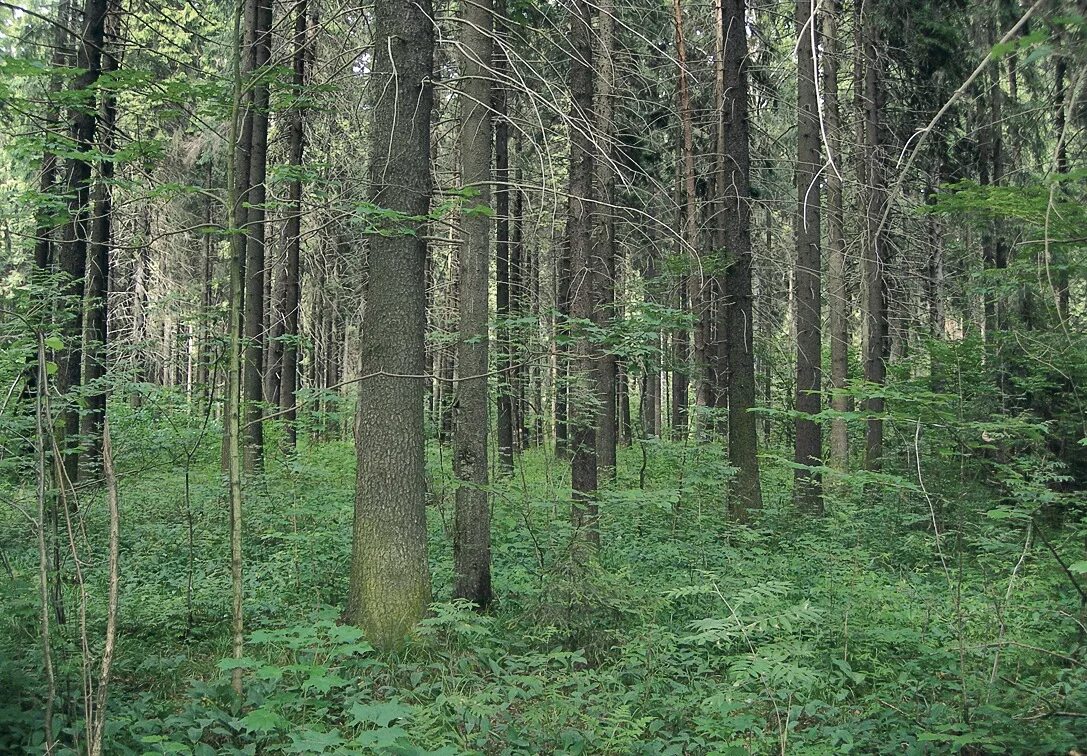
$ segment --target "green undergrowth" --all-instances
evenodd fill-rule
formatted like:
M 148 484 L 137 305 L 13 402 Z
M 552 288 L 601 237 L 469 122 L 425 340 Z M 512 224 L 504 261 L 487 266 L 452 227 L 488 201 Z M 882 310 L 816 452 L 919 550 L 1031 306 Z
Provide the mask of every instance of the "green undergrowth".
M 749 528 L 731 524 L 724 515 L 730 470 L 719 446 L 652 441 L 622 450 L 618 480 L 602 494 L 602 549 L 591 564 L 571 564 L 567 467 L 541 451 L 526 452 L 513 476 L 493 483 L 495 611 L 484 617 L 449 599 L 454 488 L 448 448 L 428 447 L 430 553 L 437 604 L 414 638 L 396 655 L 377 654 L 358 630 L 338 623 L 347 590 L 354 475 L 352 447 L 342 441 L 307 445 L 291 460 L 273 452 L 264 478 L 248 486 L 245 519 L 246 658 L 230 661 L 227 508 L 218 469 L 217 429 L 202 438 L 199 418 L 156 421 L 136 413 L 116 421 L 122 504 L 120 642 L 110 703 L 106 753 L 259 754 L 440 754 L 1023 753 L 1066 752 L 1087 741 L 1087 671 L 1084 667 L 1082 609 L 1072 579 L 1082 560 L 1082 540 L 1068 524 L 1037 524 L 1072 571 L 1061 567 L 1022 516 L 1005 516 L 976 483 L 936 481 L 926 493 L 904 481 L 829 480 L 829 515 L 816 523 L 799 519 L 789 505 L 790 467 L 768 455 L 764 474 L 767 508 Z M 34 751 L 41 738 L 36 554 L 27 522 L 9 507 L 0 518 L 0 544 L 12 571 L 0 584 L 0 753 Z M 54 625 L 60 673 L 59 726 L 79 730 L 79 672 L 73 592 L 66 625 Z M 92 638 L 101 637 L 105 565 L 97 558 L 86 565 Z M 101 555 L 106 515 L 95 493 L 82 500 L 89 549 Z M 245 700 L 235 700 L 228 681 L 235 664 L 245 669 Z

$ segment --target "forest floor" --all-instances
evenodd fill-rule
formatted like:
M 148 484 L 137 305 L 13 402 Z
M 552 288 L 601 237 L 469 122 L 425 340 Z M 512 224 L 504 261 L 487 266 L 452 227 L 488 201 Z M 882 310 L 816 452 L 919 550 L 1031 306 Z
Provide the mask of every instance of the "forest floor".
M 781 753 L 1065 752 L 1087 744 L 1087 678 L 1080 602 L 1068 575 L 1020 519 L 1000 517 L 980 486 L 951 469 L 924 482 L 932 498 L 890 476 L 861 495 L 853 477 L 833 484 L 828 517 L 811 523 L 796 516 L 789 501 L 791 469 L 771 454 L 764 461 L 765 510 L 750 528 L 728 523 L 723 495 L 730 475 L 720 446 L 655 442 L 622 450 L 617 483 L 602 495 L 602 547 L 595 562 L 573 573 L 568 556 L 568 465 L 538 450 L 525 453 L 514 477 L 493 484 L 493 568 L 497 605 L 488 617 L 449 601 L 453 491 L 449 449 L 428 448 L 430 550 L 436 609 L 404 651 L 392 657 L 375 654 L 356 629 L 337 623 L 347 589 L 354 483 L 353 448 L 343 441 L 307 446 L 292 460 L 273 453 L 264 480 L 250 488 L 245 509 L 246 692 L 240 709 L 229 689 L 230 585 L 227 524 L 216 442 L 199 447 L 199 424 L 132 417 L 114 424 L 122 509 L 120 638 L 111 693 L 106 753 L 682 754 Z M 27 521 L 7 506 L 0 513 L 0 546 L 11 568 L 0 587 L 0 752 L 18 753 L 40 741 L 42 688 L 37 599 L 37 554 Z M 67 624 L 54 627 L 62 698 L 57 722 L 78 730 L 80 706 L 77 595 L 69 591 Z M 99 647 L 105 604 L 105 564 L 99 557 L 85 565 L 91 649 Z M 91 493 L 83 501 L 87 553 L 104 554 L 105 508 Z M 1047 535 L 1057 551 L 1080 549 L 1055 524 Z

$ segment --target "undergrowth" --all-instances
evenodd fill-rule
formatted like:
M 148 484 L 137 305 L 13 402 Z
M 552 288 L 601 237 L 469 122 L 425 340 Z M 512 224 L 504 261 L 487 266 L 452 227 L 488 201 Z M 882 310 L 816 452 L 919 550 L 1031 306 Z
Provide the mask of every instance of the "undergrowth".
M 351 445 L 337 441 L 304 447 L 297 458 L 270 458 L 265 478 L 249 485 L 245 520 L 247 657 L 230 661 L 227 517 L 215 443 L 201 445 L 200 418 L 161 420 L 128 409 L 115 423 L 122 498 L 120 641 L 107 730 L 107 753 L 259 754 L 297 753 L 488 754 L 568 753 L 634 754 L 1064 752 L 1087 743 L 1087 671 L 1084 666 L 1084 614 L 1074 582 L 1083 570 L 1081 533 L 1071 524 L 1025 516 L 972 480 L 918 482 L 829 479 L 829 516 L 818 522 L 799 521 L 784 495 L 792 470 L 766 457 L 767 508 L 750 528 L 730 524 L 723 515 L 730 471 L 718 446 L 655 441 L 622 450 L 619 479 L 602 493 L 602 550 L 589 566 L 571 564 L 567 470 L 548 453 L 527 451 L 513 477 L 492 484 L 496 609 L 486 617 L 449 598 L 453 488 L 448 448 L 428 447 L 430 554 L 437 602 L 415 637 L 396 655 L 378 655 L 358 630 L 338 622 L 347 587 L 354 477 Z M 35 752 L 41 741 L 36 561 L 27 523 L 10 507 L 0 518 L 0 544 L 10 569 L 0 588 L 0 752 Z M 79 657 L 72 621 L 58 626 L 63 727 L 79 729 Z M 81 503 L 88 543 L 98 554 L 105 531 L 104 510 L 88 492 Z M 87 564 L 91 627 L 103 622 L 105 565 Z M 245 668 L 245 700 L 233 696 L 228 673 L 237 663 Z

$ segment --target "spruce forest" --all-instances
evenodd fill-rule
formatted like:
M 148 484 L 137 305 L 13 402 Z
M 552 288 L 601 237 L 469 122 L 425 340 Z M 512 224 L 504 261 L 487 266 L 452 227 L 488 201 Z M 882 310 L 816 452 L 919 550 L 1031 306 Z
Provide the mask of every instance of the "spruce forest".
M 1081 0 L 202 0 L 3 0 L 0 4 L 0 754 L 108 754 L 1079 754 L 1087 746 L 1087 2 Z

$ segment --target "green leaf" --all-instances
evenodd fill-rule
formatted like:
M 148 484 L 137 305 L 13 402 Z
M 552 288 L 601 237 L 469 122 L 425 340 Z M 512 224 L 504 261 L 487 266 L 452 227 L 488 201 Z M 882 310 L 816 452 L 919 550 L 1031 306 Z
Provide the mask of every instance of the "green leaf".
M 60 336 L 53 335 L 44 340 L 45 347 L 51 350 L 56 351 L 63 349 L 63 341 Z
M 382 728 L 387 728 L 392 721 L 407 718 L 413 712 L 410 708 L 396 701 L 391 700 L 372 704 L 354 704 L 349 713 L 354 724 L 374 724 Z
M 1084 560 L 1073 563 L 1069 566 L 1069 571 L 1074 574 L 1081 575 L 1087 574 L 1087 560 Z
M 250 732 L 271 732 L 288 723 L 280 715 L 269 709 L 261 707 L 253 710 L 241 720 L 241 724 L 244 729 Z

